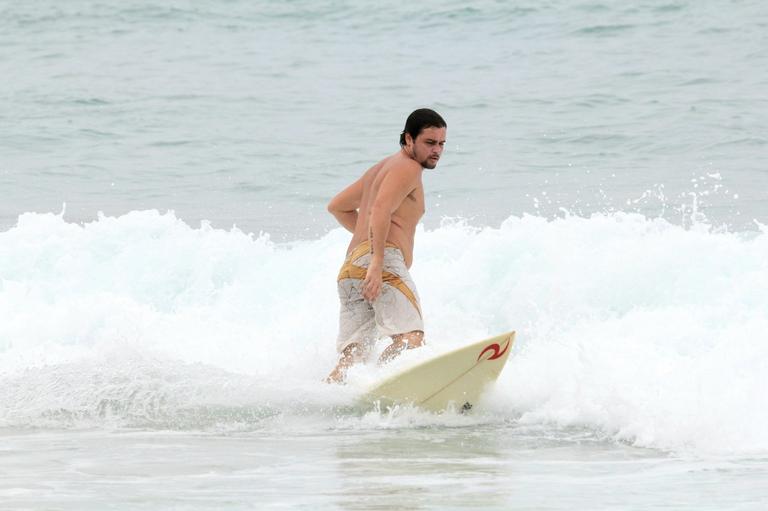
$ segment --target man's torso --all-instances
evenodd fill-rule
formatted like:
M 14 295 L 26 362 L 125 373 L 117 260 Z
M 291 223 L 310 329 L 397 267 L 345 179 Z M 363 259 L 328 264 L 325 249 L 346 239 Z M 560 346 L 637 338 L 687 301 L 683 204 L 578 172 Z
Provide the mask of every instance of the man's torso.
M 418 185 L 409 193 L 391 215 L 390 226 L 386 241 L 394 244 L 402 250 L 407 268 L 412 265 L 415 229 L 425 210 L 423 183 L 419 180 Z M 363 177 L 363 193 L 360 204 L 357 224 L 348 250 L 348 254 L 358 245 L 368 238 L 370 211 L 382 182 L 389 172 L 397 172 L 398 168 L 408 157 L 399 152 L 386 158 L 368 170 Z

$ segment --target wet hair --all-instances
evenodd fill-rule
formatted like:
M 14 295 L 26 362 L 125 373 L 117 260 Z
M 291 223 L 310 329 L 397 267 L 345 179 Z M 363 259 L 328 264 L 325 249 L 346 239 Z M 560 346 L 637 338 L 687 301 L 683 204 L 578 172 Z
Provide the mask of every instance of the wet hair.
M 405 135 L 407 132 L 415 140 L 424 128 L 436 127 L 437 128 L 446 128 L 447 124 L 443 118 L 436 112 L 427 108 L 423 108 L 413 111 L 407 118 L 404 129 L 400 135 L 400 146 L 406 146 Z

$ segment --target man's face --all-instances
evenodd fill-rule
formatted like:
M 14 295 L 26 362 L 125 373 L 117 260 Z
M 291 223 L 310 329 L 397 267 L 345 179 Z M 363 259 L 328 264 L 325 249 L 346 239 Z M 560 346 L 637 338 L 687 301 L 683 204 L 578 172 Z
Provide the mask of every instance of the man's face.
M 446 137 L 446 128 L 429 127 L 423 129 L 418 135 L 415 140 L 412 140 L 412 151 L 413 157 L 423 168 L 430 169 L 435 168 L 444 148 Z M 406 138 L 410 139 L 410 135 Z

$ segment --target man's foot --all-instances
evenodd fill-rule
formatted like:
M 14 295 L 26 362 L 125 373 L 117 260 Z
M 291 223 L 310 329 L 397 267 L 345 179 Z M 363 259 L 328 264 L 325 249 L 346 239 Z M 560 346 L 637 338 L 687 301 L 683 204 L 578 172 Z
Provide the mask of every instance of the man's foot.
M 347 346 L 342 352 L 336 367 L 331 372 L 325 380 L 326 383 L 344 384 L 346 378 L 346 374 L 349 368 L 356 363 L 362 360 L 362 351 L 358 344 L 354 343 Z
M 337 366 L 326 378 L 323 382 L 330 384 L 334 383 L 337 384 L 345 384 L 346 372 L 347 371 Z

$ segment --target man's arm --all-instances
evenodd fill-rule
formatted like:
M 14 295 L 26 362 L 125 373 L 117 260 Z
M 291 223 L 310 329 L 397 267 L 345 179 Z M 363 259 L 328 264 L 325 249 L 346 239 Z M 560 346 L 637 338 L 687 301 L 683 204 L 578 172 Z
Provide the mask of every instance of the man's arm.
M 370 210 L 369 227 L 369 238 L 371 245 L 371 257 L 363 287 L 363 297 L 372 302 L 377 298 L 381 290 L 384 250 L 391 223 L 391 215 L 402 203 L 405 198 L 417 187 L 422 168 L 415 162 L 410 162 L 400 168 L 392 169 L 383 180 Z
M 358 210 L 362 196 L 363 189 L 362 178 L 356 181 L 343 190 L 330 201 L 327 207 L 328 210 L 344 228 L 351 232 L 354 232 L 358 216 Z

